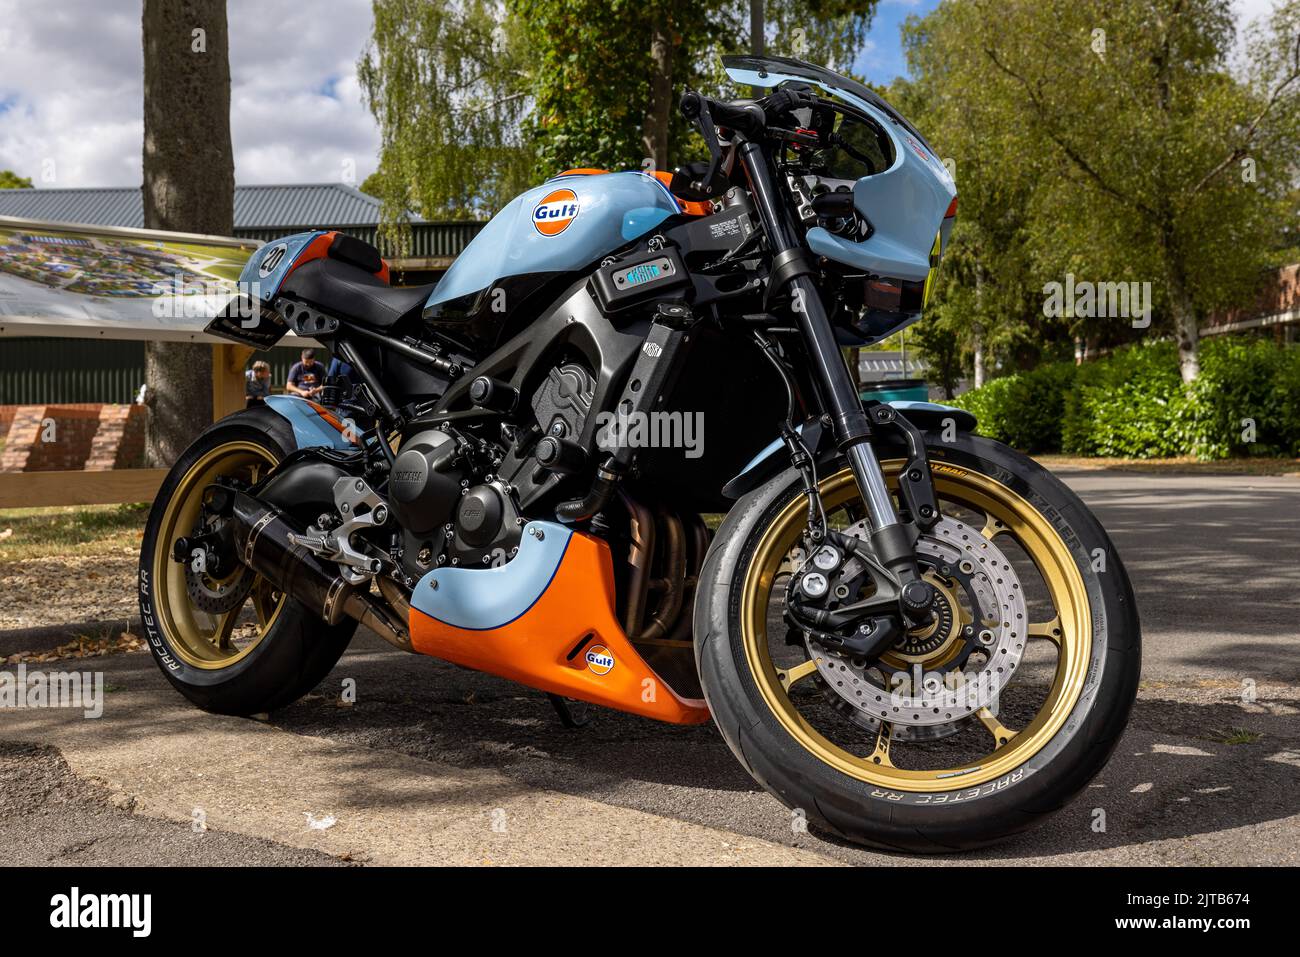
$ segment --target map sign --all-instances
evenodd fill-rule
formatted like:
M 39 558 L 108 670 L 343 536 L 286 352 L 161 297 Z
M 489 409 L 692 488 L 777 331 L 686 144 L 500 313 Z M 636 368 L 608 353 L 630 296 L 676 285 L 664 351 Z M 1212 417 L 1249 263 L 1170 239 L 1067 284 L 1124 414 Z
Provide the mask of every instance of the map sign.
M 202 331 L 212 315 L 232 297 L 243 265 L 261 242 L 159 231 L 59 224 L 0 217 L 0 336 L 60 336 L 183 341 L 222 342 Z

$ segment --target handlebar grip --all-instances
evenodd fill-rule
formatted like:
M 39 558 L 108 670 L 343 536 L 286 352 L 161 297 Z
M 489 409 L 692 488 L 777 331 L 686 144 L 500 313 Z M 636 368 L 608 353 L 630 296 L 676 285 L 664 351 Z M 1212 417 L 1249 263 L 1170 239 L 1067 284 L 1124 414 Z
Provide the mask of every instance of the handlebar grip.
M 706 110 L 714 123 L 749 135 L 753 135 L 762 131 L 766 123 L 766 117 L 761 107 L 756 104 L 737 105 L 713 100 L 694 91 L 687 91 L 680 101 L 681 114 L 689 121 L 694 121 Z

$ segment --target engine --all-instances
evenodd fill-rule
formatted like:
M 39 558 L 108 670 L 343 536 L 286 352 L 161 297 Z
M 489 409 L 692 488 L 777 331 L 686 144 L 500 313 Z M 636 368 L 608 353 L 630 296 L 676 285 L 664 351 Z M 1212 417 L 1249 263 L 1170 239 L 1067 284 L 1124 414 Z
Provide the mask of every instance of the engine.
M 495 446 L 444 424 L 415 434 L 403 444 L 392 468 L 388 499 L 401 530 L 400 565 L 409 584 L 436 566 L 491 566 L 503 564 L 516 553 L 524 521 L 519 512 L 515 489 L 494 473 L 501 460 L 501 451 Z
M 383 573 L 409 589 L 430 570 L 441 567 L 494 567 L 508 562 L 517 552 L 525 521 L 523 511 L 553 490 L 563 477 L 585 466 L 587 456 L 580 443 L 591 409 L 596 384 L 593 374 L 580 362 L 569 359 L 556 364 L 528 398 L 522 410 L 499 420 L 453 422 L 432 420 L 408 433 L 386 475 L 365 469 L 352 453 L 335 462 L 302 462 L 277 479 L 279 504 L 313 502 L 322 511 L 297 540 L 319 558 L 338 562 L 342 576 L 357 585 Z M 516 406 L 520 398 L 511 386 L 483 378 L 479 407 Z

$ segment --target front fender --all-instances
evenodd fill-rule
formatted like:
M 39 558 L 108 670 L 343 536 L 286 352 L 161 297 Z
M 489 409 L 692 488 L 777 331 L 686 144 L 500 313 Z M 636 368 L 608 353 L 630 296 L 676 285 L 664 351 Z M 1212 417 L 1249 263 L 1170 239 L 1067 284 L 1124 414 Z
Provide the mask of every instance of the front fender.
M 976 416 L 965 410 L 937 403 L 903 400 L 886 403 L 923 431 L 943 428 L 950 419 L 958 432 L 973 432 L 977 424 Z M 779 438 L 774 440 L 754 457 L 743 470 L 723 487 L 723 496 L 732 499 L 738 499 L 788 467 L 788 463 L 779 453 L 784 445 Z M 818 463 L 833 457 L 836 452 L 831 436 L 821 425 L 820 420 L 811 420 L 798 428 L 805 444 Z

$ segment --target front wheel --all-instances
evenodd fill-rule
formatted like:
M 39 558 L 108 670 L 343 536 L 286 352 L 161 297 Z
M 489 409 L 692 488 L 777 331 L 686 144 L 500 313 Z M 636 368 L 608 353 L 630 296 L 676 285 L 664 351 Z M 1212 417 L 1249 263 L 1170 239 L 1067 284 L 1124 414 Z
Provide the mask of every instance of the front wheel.
M 991 440 L 965 435 L 945 444 L 932 434 L 926 440 L 943 519 L 917 543 L 918 563 L 939 596 L 930 623 L 913 629 L 876 662 L 859 660 L 787 624 L 782 615 L 789 583 L 805 566 L 801 547 L 808 511 L 797 475 L 789 470 L 738 502 L 719 530 L 701 576 L 695 623 L 697 658 L 706 699 L 730 748 L 758 782 L 796 813 L 849 840 L 894 850 L 938 852 L 977 848 L 1023 831 L 1065 805 L 1101 769 L 1120 736 L 1135 696 L 1140 668 L 1140 633 L 1132 589 L 1118 555 L 1104 530 L 1074 493 L 1038 464 Z M 852 473 L 841 463 L 820 484 L 829 527 L 866 539 L 870 528 Z M 855 579 L 851 558 L 828 583 L 840 604 L 863 597 L 848 587 Z M 902 449 L 878 448 L 887 479 L 896 487 Z

